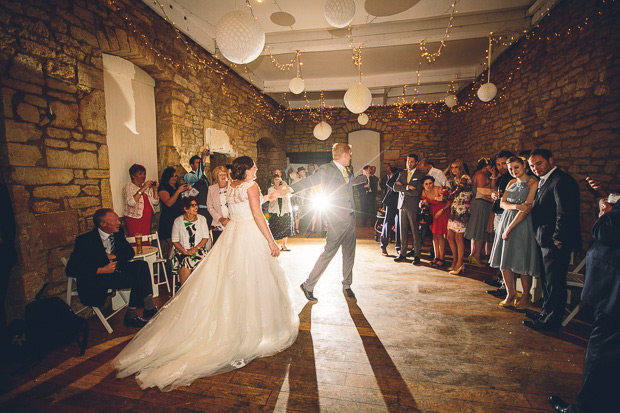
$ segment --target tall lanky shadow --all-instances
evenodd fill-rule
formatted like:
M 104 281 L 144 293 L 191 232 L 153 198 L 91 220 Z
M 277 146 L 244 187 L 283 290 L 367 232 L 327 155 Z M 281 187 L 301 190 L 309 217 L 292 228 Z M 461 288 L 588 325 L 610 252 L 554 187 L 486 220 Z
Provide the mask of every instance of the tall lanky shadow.
M 347 300 L 350 315 L 356 327 L 361 339 L 369 361 L 383 398 L 389 412 L 412 411 L 419 411 L 417 404 L 406 383 L 380 340 L 377 336 L 372 327 L 355 301 L 356 300 Z
M 292 355 L 289 367 L 289 396 L 287 404 L 287 411 L 320 411 L 319 397 L 314 350 L 311 329 L 311 313 L 313 304 L 308 302 L 299 314 L 300 322 L 300 327 L 297 340 L 288 350 Z

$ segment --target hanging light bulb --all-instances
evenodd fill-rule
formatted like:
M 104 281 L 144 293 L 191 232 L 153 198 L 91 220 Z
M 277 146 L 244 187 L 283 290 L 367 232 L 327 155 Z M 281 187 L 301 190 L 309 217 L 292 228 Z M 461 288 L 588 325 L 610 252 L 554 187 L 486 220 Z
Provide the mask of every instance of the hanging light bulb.
M 494 84 L 490 82 L 491 53 L 491 46 L 492 48 L 491 40 L 491 36 L 489 36 L 488 62 L 488 71 L 487 82 L 478 89 L 477 95 L 480 100 L 484 102 L 488 102 L 492 100 L 496 96 L 497 92 L 497 88 Z
M 290 81 L 289 84 L 289 89 L 292 93 L 297 94 L 299 94 L 304 91 L 305 86 L 304 81 L 301 77 L 300 75 L 299 64 L 299 51 L 296 51 L 297 76 Z
M 358 114 L 364 112 L 370 105 L 372 101 L 372 95 L 369 89 L 361 83 L 362 79 L 361 66 L 362 65 L 361 58 L 361 44 L 358 52 L 357 63 L 359 71 L 359 83 L 349 88 L 344 95 L 344 105 L 353 113 Z
M 235 10 L 224 15 L 220 20 L 216 28 L 216 42 L 223 56 L 231 62 L 238 64 L 245 64 L 253 61 L 260 55 L 264 48 L 265 42 L 265 35 L 264 31 L 257 21 L 248 13 Z
M 361 113 L 360 115 L 359 113 L 358 120 L 357 118 L 359 124 L 363 126 L 367 124 L 369 120 L 369 118 L 367 114 L 365 113 Z
M 452 94 L 449 94 L 449 95 L 445 97 L 444 101 L 447 107 L 450 108 L 451 108 L 457 105 L 458 101 L 456 96 Z
M 349 25 L 352 21 L 355 15 L 355 8 L 356 8 L 354 0 L 327 0 L 324 7 L 324 15 L 328 23 L 332 26 L 338 28 L 343 28 Z
M 324 99 L 323 92 L 321 92 L 320 100 L 319 107 L 320 105 L 321 122 L 316 125 L 313 131 L 313 135 L 319 140 L 323 141 L 330 137 L 332 131 L 332 127 L 328 123 L 323 120 L 323 108 L 325 104 Z

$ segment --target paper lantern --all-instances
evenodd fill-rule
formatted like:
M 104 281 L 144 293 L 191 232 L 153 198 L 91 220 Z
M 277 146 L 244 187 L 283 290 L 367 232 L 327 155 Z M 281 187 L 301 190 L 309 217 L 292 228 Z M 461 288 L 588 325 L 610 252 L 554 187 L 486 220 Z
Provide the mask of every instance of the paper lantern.
M 347 90 L 344 97 L 344 103 L 347 108 L 353 113 L 358 114 L 364 112 L 370 105 L 372 101 L 372 95 L 368 88 L 362 84 L 358 83 Z
M 362 113 L 360 115 L 359 113 L 358 119 L 357 119 L 359 124 L 363 126 L 367 124 L 369 120 L 368 114 Z
M 299 77 L 294 77 L 289 83 L 289 90 L 293 93 L 295 94 L 299 94 L 304 91 L 304 81 L 303 79 Z
M 448 95 L 444 100 L 445 103 L 448 108 L 451 108 L 457 105 L 458 101 L 456 96 L 454 95 Z
M 245 64 L 253 61 L 260 55 L 264 48 L 265 40 L 265 34 L 263 29 L 258 23 L 250 14 L 239 11 L 232 11 L 223 16 L 218 23 L 216 30 L 216 42 L 223 56 L 231 62 L 238 64 Z
M 324 7 L 324 14 L 327 21 L 331 26 L 338 28 L 343 28 L 349 25 L 352 21 L 355 15 L 355 9 L 356 9 L 354 0 L 327 0 Z
M 477 95 L 480 100 L 484 102 L 488 102 L 492 100 L 496 95 L 497 94 L 497 90 L 496 86 L 492 83 L 488 82 L 483 85 L 478 89 L 477 94 Z
M 327 139 L 331 134 L 332 130 L 332 128 L 329 124 L 324 121 L 323 121 L 316 125 L 314 129 L 313 134 L 317 139 L 323 141 Z

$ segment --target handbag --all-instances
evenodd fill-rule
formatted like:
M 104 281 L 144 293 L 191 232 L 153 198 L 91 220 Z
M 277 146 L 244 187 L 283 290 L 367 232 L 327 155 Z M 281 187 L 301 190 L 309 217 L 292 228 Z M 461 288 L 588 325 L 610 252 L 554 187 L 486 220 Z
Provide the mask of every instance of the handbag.
M 418 214 L 418 224 L 428 226 L 432 225 L 433 221 L 433 217 L 430 211 L 430 207 L 426 205 L 422 205 Z

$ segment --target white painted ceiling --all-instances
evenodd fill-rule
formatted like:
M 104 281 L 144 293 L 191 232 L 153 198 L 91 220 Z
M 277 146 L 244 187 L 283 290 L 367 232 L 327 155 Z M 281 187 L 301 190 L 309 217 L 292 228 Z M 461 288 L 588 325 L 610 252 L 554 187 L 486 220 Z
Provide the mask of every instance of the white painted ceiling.
M 449 24 L 453 0 L 355 0 L 356 12 L 350 30 L 332 28 L 325 19 L 323 12 L 325 0 L 232 0 L 142 0 L 151 8 L 254 85 L 283 105 L 293 108 L 318 105 L 320 92 L 324 92 L 327 106 L 343 106 L 343 97 L 346 90 L 359 81 L 358 68 L 353 64 L 351 44 L 356 48 L 362 43 L 362 59 L 363 83 L 373 92 L 373 104 L 393 104 L 404 95 L 407 101 L 434 102 L 443 100 L 451 84 L 459 91 L 484 70 L 490 33 L 497 35 L 520 36 L 559 0 L 457 0 L 452 27 L 441 54 L 435 62 L 430 63 L 423 59 L 420 66 L 420 42 L 424 41 L 430 52 L 436 52 Z M 266 33 L 266 49 L 260 57 L 246 65 L 232 65 L 218 52 L 215 37 L 216 26 L 223 15 L 235 9 L 251 11 Z M 294 59 L 296 49 L 300 51 L 301 70 L 305 83 L 306 94 L 294 95 L 288 89 L 288 83 L 296 74 L 295 68 L 284 72 L 273 65 L 269 52 L 281 65 Z M 289 27 L 276 24 L 284 17 L 293 22 Z M 493 47 L 493 59 L 500 55 L 505 47 Z

